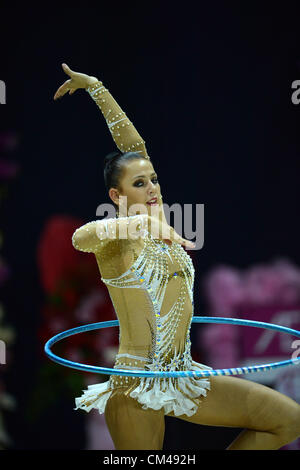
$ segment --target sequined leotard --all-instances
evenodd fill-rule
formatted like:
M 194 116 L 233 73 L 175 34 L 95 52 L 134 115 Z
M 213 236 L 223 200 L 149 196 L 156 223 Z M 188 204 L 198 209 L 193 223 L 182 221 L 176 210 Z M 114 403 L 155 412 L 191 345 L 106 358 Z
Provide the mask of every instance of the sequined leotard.
M 179 243 L 173 242 L 171 246 L 158 239 L 154 239 L 148 230 L 146 236 L 137 240 L 129 239 L 108 238 L 101 240 L 97 235 L 97 224 L 105 223 L 107 233 L 121 223 L 132 217 L 89 222 L 74 232 L 72 239 L 73 246 L 79 250 L 95 254 L 102 280 L 107 286 L 119 323 L 119 348 L 113 368 L 132 370 L 169 371 L 211 369 L 192 360 L 191 353 L 190 331 L 193 312 L 193 300 L 194 268 L 190 257 Z M 183 414 L 190 416 L 196 412 L 200 399 L 210 387 L 209 379 L 193 377 L 165 378 L 113 376 L 106 382 L 92 385 L 84 391 L 82 396 L 75 399 L 76 409 L 80 408 L 88 412 L 95 407 L 100 413 L 104 413 L 106 404 L 113 391 L 117 389 L 137 400 L 144 409 L 150 408 L 156 410 L 164 408 L 166 414 L 172 410 L 176 416 Z M 86 89 L 94 99 L 104 115 L 118 148 L 124 152 L 138 148 L 141 155 L 147 155 L 144 142 L 103 84 L 99 82 Z M 100 98 L 101 89 L 105 91 L 105 98 Z M 122 120 L 120 126 L 115 125 Z

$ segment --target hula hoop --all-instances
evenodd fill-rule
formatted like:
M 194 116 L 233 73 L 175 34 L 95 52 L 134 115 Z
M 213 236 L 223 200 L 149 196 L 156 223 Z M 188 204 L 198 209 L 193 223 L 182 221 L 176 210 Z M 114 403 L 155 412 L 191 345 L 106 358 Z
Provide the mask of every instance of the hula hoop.
M 217 369 L 211 370 L 205 369 L 197 371 L 131 371 L 123 369 L 108 368 L 97 366 L 88 365 L 64 359 L 54 354 L 50 349 L 54 344 L 67 337 L 80 333 L 103 328 L 111 327 L 119 325 L 119 320 L 111 320 L 113 321 L 100 322 L 81 326 L 67 330 L 54 336 L 45 344 L 44 349 L 47 356 L 53 361 L 61 365 L 72 368 L 88 372 L 112 375 L 140 377 L 204 377 L 226 375 L 239 375 L 274 369 L 287 366 L 300 364 L 300 357 L 278 362 L 267 364 L 224 369 Z M 260 328 L 273 330 L 290 334 L 300 338 L 300 331 L 285 327 L 269 323 L 232 318 L 216 317 L 204 317 L 196 316 L 192 318 L 192 323 L 205 323 L 228 324 L 257 327 Z

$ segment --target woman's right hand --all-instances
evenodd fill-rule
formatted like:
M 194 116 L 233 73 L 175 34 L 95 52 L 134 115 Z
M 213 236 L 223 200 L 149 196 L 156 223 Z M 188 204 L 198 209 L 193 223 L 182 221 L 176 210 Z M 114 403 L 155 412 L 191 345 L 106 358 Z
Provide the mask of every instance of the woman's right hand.
M 90 85 L 97 82 L 98 80 L 97 78 L 81 73 L 72 71 L 67 65 L 63 62 L 62 67 L 64 71 L 70 78 L 63 83 L 57 90 L 54 96 L 54 100 L 64 95 L 69 91 L 69 94 L 72 95 L 77 89 L 82 88 L 86 88 Z
M 169 245 L 171 245 L 173 241 L 178 243 L 184 246 L 189 249 L 190 248 L 195 248 L 195 244 L 189 240 L 185 239 L 178 234 L 173 227 L 171 227 L 168 223 L 157 218 L 152 216 L 148 216 L 148 221 L 149 225 L 148 230 L 150 232 L 154 239 L 161 239 Z

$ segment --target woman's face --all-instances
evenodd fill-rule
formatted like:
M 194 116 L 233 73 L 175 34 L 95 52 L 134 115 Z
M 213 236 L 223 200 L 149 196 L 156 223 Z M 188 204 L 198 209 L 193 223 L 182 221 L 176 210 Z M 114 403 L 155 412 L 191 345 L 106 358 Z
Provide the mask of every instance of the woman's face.
M 133 215 L 139 213 L 146 213 L 154 215 L 163 208 L 162 201 L 160 198 L 161 194 L 157 174 L 154 169 L 151 162 L 143 158 L 126 163 L 124 168 L 122 177 L 120 181 L 120 191 L 114 188 L 109 189 L 109 194 L 114 203 L 119 206 L 119 216 Z M 147 203 L 153 198 L 157 199 L 155 206 Z M 136 208 L 132 207 L 135 204 L 141 204 L 141 206 Z

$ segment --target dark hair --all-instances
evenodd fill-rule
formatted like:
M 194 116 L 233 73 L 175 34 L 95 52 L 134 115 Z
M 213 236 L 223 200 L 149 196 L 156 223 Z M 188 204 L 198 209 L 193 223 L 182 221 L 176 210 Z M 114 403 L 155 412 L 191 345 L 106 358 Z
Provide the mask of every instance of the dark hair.
M 123 172 L 125 165 L 127 162 L 143 158 L 145 158 L 136 152 L 127 152 L 123 153 L 119 151 L 114 151 L 107 154 L 104 158 L 103 164 L 104 174 L 104 181 L 107 192 L 111 187 L 115 188 L 120 189 L 120 182 Z M 113 203 L 116 210 L 119 209 L 117 205 Z

